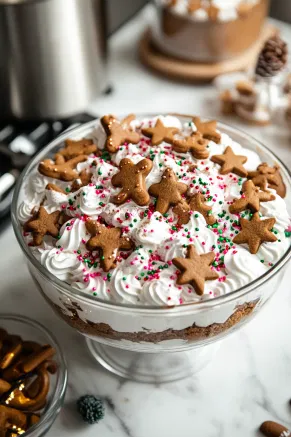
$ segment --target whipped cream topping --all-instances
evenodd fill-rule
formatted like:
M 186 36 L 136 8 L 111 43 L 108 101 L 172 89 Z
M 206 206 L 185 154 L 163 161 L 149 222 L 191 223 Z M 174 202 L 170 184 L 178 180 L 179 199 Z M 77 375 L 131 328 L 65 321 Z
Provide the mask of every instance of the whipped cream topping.
M 209 20 L 209 8 L 212 7 L 217 10 L 217 15 L 216 20 L 221 22 L 225 22 L 234 20 L 238 18 L 239 14 L 239 9 L 241 5 L 251 8 L 261 0 L 201 0 L 201 7 L 193 10 L 189 10 L 189 6 L 191 5 L 191 0 L 175 0 L 173 3 L 173 0 L 156 0 L 161 4 L 171 8 L 172 11 L 179 15 L 186 15 L 197 21 L 205 21 Z
M 163 142 L 158 146 L 152 146 L 150 139 L 142 135 L 139 144 L 123 144 L 115 154 L 110 155 L 104 149 L 106 134 L 98 120 L 91 136 L 102 152 L 101 156 L 90 155 L 87 161 L 77 165 L 77 171 L 86 169 L 92 173 L 90 184 L 72 193 L 70 183 L 43 176 L 36 170 L 30 177 L 25 188 L 25 199 L 19 206 L 19 220 L 24 224 L 42 204 L 48 212 L 62 211 L 66 219 L 57 239 L 45 236 L 42 246 L 31 248 L 35 256 L 47 270 L 76 289 L 101 299 L 122 304 L 166 306 L 178 305 L 208 299 L 228 293 L 250 283 L 263 274 L 282 257 L 290 245 L 290 222 L 285 201 L 272 190 L 276 200 L 261 203 L 260 214 L 262 218 L 276 217 L 274 229 L 277 239 L 275 243 L 262 243 L 257 254 L 251 255 L 247 245 L 236 245 L 231 241 L 240 232 L 239 217 L 249 218 L 251 212 L 247 210 L 239 214 L 231 214 L 228 209 L 233 200 L 241 196 L 242 185 L 245 179 L 232 173 L 220 175 L 220 166 L 210 161 L 211 155 L 223 153 L 227 146 L 231 146 L 234 153 L 248 157 L 244 168 L 250 171 L 256 170 L 261 161 L 257 153 L 242 146 L 223 133 L 219 144 L 209 140 L 209 159 L 197 160 L 189 153 L 182 154 L 174 152 L 171 144 Z M 193 212 L 188 223 L 181 226 L 177 226 L 177 217 L 171 209 L 163 215 L 156 211 L 153 196 L 149 205 L 140 207 L 131 200 L 121 205 L 112 204 L 112 197 L 121 190 L 112 186 L 111 179 L 118 171 L 118 165 L 123 158 L 130 158 L 135 164 L 145 157 L 153 160 L 153 167 L 146 179 L 146 187 L 158 182 L 166 168 L 171 168 L 181 182 L 188 185 L 188 195 L 200 192 L 204 195 L 217 221 L 213 226 L 208 225 L 201 213 Z M 123 236 L 129 237 L 135 245 L 135 250 L 117 254 L 116 267 L 107 273 L 101 269 L 99 253 L 87 251 L 86 244 L 90 237 L 86 229 L 87 218 L 104 221 L 107 225 L 121 228 Z M 191 285 L 177 285 L 176 281 L 179 272 L 173 263 L 173 258 L 185 256 L 188 244 L 193 244 L 199 254 L 213 251 L 215 255 L 213 266 L 220 278 L 206 282 L 203 296 L 198 296 Z M 140 133 L 142 128 L 154 126 L 158 117 L 167 127 L 178 127 L 180 136 L 187 136 L 198 129 L 193 122 L 182 123 L 176 116 L 159 116 L 151 119 L 133 120 L 130 125 Z M 48 183 L 54 184 L 63 189 L 65 193 L 45 189 Z M 31 234 L 24 234 L 28 245 L 32 242 Z

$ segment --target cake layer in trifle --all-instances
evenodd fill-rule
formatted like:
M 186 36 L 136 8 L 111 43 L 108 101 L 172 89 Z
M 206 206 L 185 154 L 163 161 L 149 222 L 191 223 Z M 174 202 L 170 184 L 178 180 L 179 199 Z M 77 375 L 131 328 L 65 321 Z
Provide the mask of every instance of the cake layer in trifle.
M 151 118 L 138 118 L 132 114 L 122 120 L 108 114 L 98 121 L 88 138 L 75 138 L 66 141 L 56 154 L 39 163 L 38 169 L 26 180 L 25 199 L 20 205 L 18 214 L 26 241 L 34 255 L 49 272 L 75 289 L 102 300 L 122 304 L 166 307 L 187 304 L 215 298 L 239 289 L 263 275 L 283 256 L 290 246 L 290 222 L 285 201 L 286 189 L 278 167 L 262 162 L 256 152 L 240 145 L 224 133 L 219 132 L 216 121 L 204 121 L 197 117 L 184 121 L 177 116 L 163 115 Z

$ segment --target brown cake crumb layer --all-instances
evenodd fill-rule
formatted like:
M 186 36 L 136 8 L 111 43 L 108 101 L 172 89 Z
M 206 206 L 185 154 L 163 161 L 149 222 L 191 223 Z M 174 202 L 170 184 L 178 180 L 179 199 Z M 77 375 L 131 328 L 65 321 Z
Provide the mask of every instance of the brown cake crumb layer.
M 246 317 L 251 315 L 258 302 L 258 300 L 252 302 L 246 303 L 237 307 L 236 311 L 223 323 L 215 323 L 205 327 L 199 327 L 194 324 L 184 329 L 180 330 L 169 329 L 161 332 L 145 332 L 141 331 L 137 332 L 120 332 L 113 329 L 107 324 L 103 323 L 95 323 L 88 321 L 90 320 L 84 321 L 79 317 L 78 311 L 82 311 L 82 310 L 77 303 L 72 303 L 72 306 L 66 305 L 67 310 L 71 313 L 71 315 L 67 314 L 60 306 L 51 303 L 58 314 L 72 327 L 84 334 L 92 336 L 108 338 L 116 340 L 128 340 L 134 342 L 147 342 L 158 343 L 166 340 L 181 339 L 189 341 L 195 341 L 211 337 L 216 336 L 232 328 L 239 323 Z

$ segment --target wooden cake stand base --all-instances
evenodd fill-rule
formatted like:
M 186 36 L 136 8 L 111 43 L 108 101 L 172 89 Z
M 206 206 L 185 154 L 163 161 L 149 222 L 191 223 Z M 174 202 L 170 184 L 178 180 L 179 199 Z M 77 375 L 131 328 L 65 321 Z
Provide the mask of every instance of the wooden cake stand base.
M 153 70 L 165 76 L 179 80 L 194 81 L 209 81 L 221 74 L 247 70 L 255 63 L 264 42 L 271 37 L 278 33 L 277 27 L 267 23 L 264 28 L 259 39 L 256 42 L 248 51 L 236 57 L 220 62 L 212 64 L 191 62 L 172 57 L 162 53 L 152 44 L 151 37 L 151 31 L 147 30 L 144 34 L 139 44 L 139 53 L 141 61 Z

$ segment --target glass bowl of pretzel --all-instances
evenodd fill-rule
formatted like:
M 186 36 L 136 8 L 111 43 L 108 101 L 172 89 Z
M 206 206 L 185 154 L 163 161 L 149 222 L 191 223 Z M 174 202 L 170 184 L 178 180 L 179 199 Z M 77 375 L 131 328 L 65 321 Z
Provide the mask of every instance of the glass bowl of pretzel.
M 67 369 L 65 359 L 60 347 L 55 339 L 44 326 L 35 321 L 25 317 L 11 314 L 0 314 L 0 435 L 4 437 L 23 435 L 33 437 L 43 436 L 49 430 L 57 416 L 63 404 L 67 382 Z
M 62 135 L 38 154 L 19 178 L 14 196 L 12 219 L 16 236 L 28 262 L 28 267 L 38 289 L 60 318 L 86 337 L 89 349 L 99 363 L 118 375 L 141 381 L 167 381 L 188 376 L 210 362 L 219 340 L 246 324 L 257 314 L 277 289 L 283 269 L 291 258 L 289 209 L 291 201 L 291 173 L 278 158 L 262 144 L 247 134 L 222 123 L 193 116 L 172 114 L 117 117 L 108 115 Z

